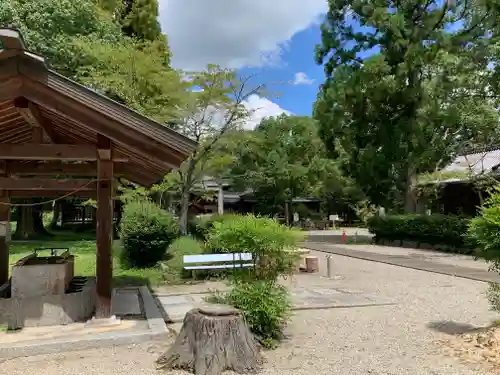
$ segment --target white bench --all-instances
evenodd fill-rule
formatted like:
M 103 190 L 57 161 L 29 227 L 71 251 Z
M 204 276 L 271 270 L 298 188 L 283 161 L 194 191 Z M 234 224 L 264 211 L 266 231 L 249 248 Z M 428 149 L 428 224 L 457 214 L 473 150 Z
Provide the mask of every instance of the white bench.
M 232 269 L 253 267 L 254 265 L 253 255 L 250 253 L 227 253 L 225 254 L 212 254 L 190 255 L 186 255 L 183 257 L 184 269 L 193 272 L 193 277 L 195 271 L 200 270 Z

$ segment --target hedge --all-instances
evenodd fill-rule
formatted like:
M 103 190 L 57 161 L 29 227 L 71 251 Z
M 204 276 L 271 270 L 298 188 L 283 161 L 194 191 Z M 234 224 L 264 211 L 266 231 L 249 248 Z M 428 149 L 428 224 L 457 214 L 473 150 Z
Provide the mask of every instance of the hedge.
M 463 248 L 467 246 L 467 232 L 470 219 L 458 216 L 434 214 L 435 215 L 423 215 L 412 214 L 408 215 L 398 215 L 374 216 L 367 221 L 367 226 L 370 232 L 374 234 L 376 240 L 409 241 L 434 245 L 446 245 L 458 248 Z

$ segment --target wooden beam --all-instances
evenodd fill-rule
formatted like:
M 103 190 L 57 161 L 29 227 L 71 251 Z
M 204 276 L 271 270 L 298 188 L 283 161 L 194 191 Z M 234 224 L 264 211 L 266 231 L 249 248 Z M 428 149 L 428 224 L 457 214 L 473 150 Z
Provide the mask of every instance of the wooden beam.
M 22 80 L 19 76 L 15 76 L 10 78 L 6 78 L 6 80 L 1 81 L 0 88 L 0 101 L 11 100 L 18 96 L 21 92 L 22 86 Z M 0 63 L 0 79 L 2 79 L 2 66 Z
M 98 139 L 98 146 L 99 150 L 109 150 L 109 152 L 101 152 L 100 155 L 104 157 L 98 160 L 98 175 L 99 181 L 97 185 L 97 218 L 96 241 L 97 245 L 96 268 L 96 288 L 97 292 L 96 307 L 96 318 L 111 318 L 112 278 L 112 253 L 113 231 L 113 183 L 114 174 L 112 156 L 112 145 L 109 139 L 99 136 Z
M 7 160 L 30 160 L 85 161 L 96 161 L 98 156 L 97 148 L 93 145 L 74 145 L 52 144 L 1 144 L 0 151 L 0 159 Z M 115 155 L 112 161 L 119 162 L 127 162 L 128 158 L 122 155 Z
M 12 176 L 22 176 L 73 177 L 97 177 L 97 164 L 89 162 L 85 163 L 69 164 L 67 163 L 51 161 L 47 162 L 23 161 L 16 161 L 12 160 L 7 163 Z M 146 181 L 151 184 L 159 179 L 145 171 L 131 170 L 127 164 L 121 163 L 116 164 L 114 170 L 115 177 L 121 177 L 137 183 L 142 184 Z
M 8 192 L 10 199 L 23 198 L 45 198 L 48 200 L 60 198 L 64 196 L 66 192 L 61 192 L 49 190 L 12 190 Z M 97 194 L 95 190 L 93 191 L 84 190 L 82 191 L 78 191 L 71 194 L 68 199 L 74 198 L 93 199 L 97 199 Z M 113 196 L 113 200 L 119 200 L 120 196 L 117 195 Z
M 19 97 L 14 100 L 14 104 L 18 111 L 27 123 L 35 129 L 39 129 L 43 133 L 43 137 L 44 141 L 51 143 L 57 143 L 57 137 L 53 130 L 51 125 L 49 121 L 42 116 L 37 106 L 23 97 Z
M 49 82 L 50 88 L 45 84 L 27 79 L 23 87 L 24 96 L 47 109 L 56 113 L 62 118 L 72 121 L 77 121 L 79 125 L 88 130 L 104 135 L 114 141 L 120 143 L 133 150 L 135 154 L 142 156 L 151 162 L 152 169 L 156 164 L 164 173 L 167 169 L 178 168 L 187 157 L 180 152 L 166 146 L 155 138 L 155 134 L 144 134 L 123 123 L 123 119 L 115 117 L 113 113 L 109 113 L 107 116 L 94 109 L 90 108 L 89 104 L 84 105 L 71 96 L 78 93 L 61 93 L 58 89 L 65 90 L 60 81 Z M 58 80 L 49 75 L 49 79 Z
M 88 177 L 97 177 L 97 167 L 95 163 L 85 163 L 71 164 L 59 162 L 42 162 L 42 163 L 31 161 L 25 162 L 15 161 L 11 161 L 8 163 L 9 169 L 14 175 L 21 176 L 54 176 L 63 175 L 73 177 L 81 176 Z
M 16 190 L 20 191 L 39 190 L 49 190 L 63 192 L 69 192 L 78 190 L 81 191 L 94 191 L 96 185 L 95 181 L 87 179 L 47 179 L 25 178 L 20 178 L 0 177 L 0 190 Z

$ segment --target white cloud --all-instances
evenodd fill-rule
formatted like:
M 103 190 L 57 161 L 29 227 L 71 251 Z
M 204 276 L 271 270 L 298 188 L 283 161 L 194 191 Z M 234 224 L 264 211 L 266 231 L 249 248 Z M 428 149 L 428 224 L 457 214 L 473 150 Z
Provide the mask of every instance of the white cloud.
M 251 113 L 250 118 L 247 122 L 244 127 L 247 129 L 254 129 L 265 118 L 278 116 L 282 114 L 286 114 L 291 115 L 292 113 L 282 108 L 277 104 L 266 98 L 261 97 L 255 94 L 250 96 L 243 104 Z
M 310 79 L 305 72 L 299 72 L 297 74 L 296 72 L 294 79 L 291 83 L 294 85 L 311 85 L 314 81 L 314 79 Z
M 320 16 L 327 11 L 327 0 L 287 0 L 286 4 L 279 1 L 255 0 L 160 0 L 160 19 L 163 32 L 167 34 L 173 55 L 173 65 L 177 68 L 199 70 L 209 63 L 219 64 L 224 67 L 235 68 L 246 66 L 260 66 L 278 61 L 283 49 L 294 34 L 320 21 Z

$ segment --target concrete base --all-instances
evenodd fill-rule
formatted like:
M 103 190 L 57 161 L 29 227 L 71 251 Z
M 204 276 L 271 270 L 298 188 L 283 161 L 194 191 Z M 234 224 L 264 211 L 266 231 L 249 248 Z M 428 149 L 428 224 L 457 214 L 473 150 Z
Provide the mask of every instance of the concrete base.
M 20 329 L 26 327 L 33 327 L 62 325 L 85 321 L 91 317 L 95 307 L 95 278 L 88 278 L 80 291 L 56 295 L 50 295 L 17 299 L 15 298 L 0 298 L 0 324 L 6 324 L 11 330 Z
M 2 335 L 0 332 L 0 360 L 10 358 L 31 356 L 90 349 L 104 347 L 135 344 L 147 342 L 154 340 L 164 340 L 172 335 L 167 328 L 161 312 L 149 290 L 146 286 L 138 288 L 141 300 L 143 301 L 144 313 L 146 319 L 145 328 L 143 322 L 134 328 L 129 328 L 130 320 L 124 321 L 118 326 L 111 326 L 100 328 L 89 327 L 87 332 L 85 327 L 73 334 L 34 340 L 19 340 L 14 343 L 10 341 L 2 341 Z M 93 319 L 97 322 L 100 319 Z M 56 325 L 53 329 L 57 329 Z
M 88 321 L 87 322 L 85 326 L 85 327 L 92 328 L 110 327 L 120 325 L 122 320 L 113 315 L 109 318 L 98 318 L 94 317 Z

